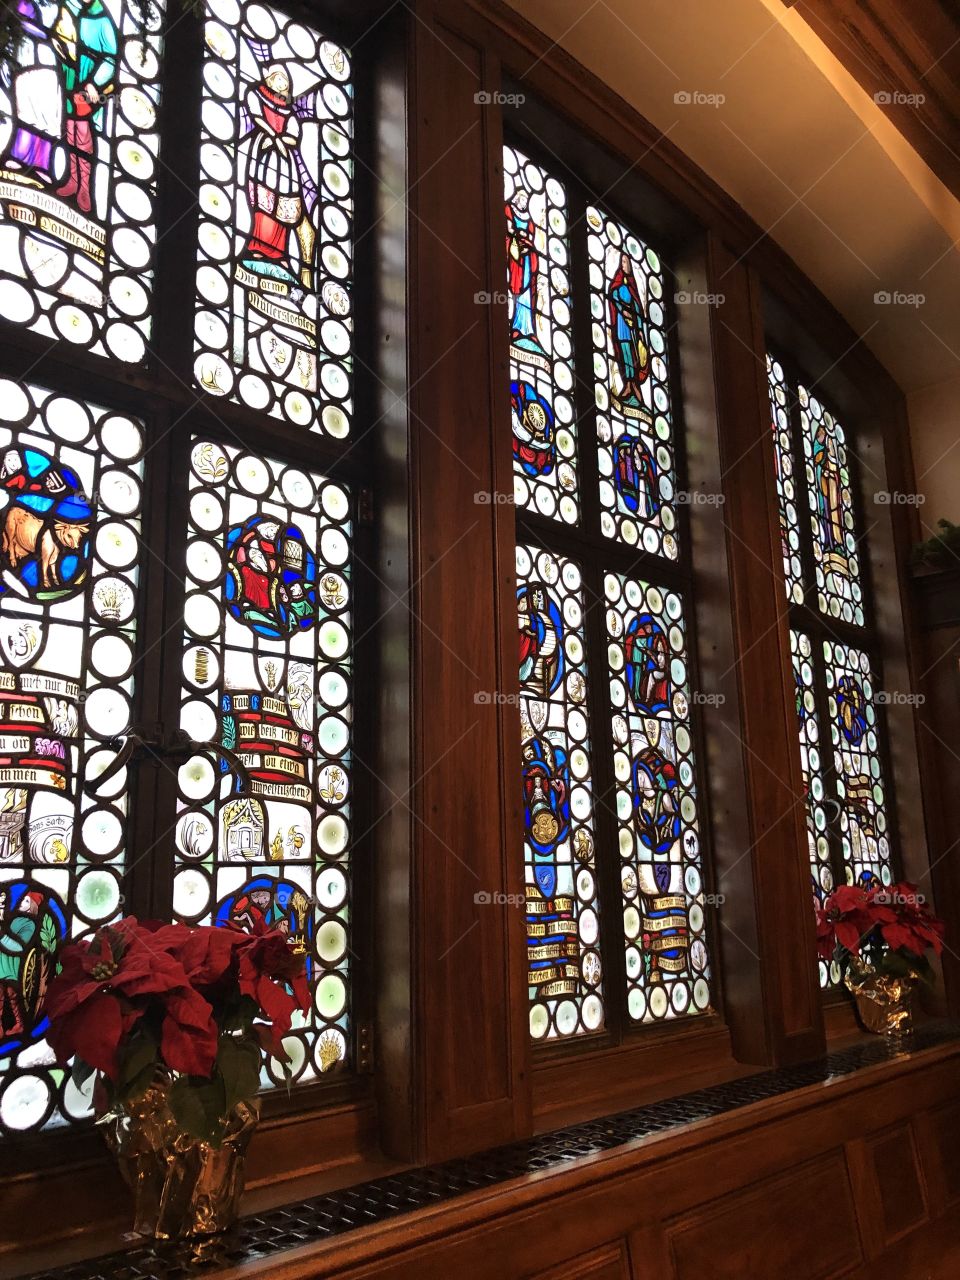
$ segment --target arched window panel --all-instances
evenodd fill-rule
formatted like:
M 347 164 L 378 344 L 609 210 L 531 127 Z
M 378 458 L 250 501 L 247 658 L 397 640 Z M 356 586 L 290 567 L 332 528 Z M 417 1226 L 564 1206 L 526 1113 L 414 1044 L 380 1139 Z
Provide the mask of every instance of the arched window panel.
M 111 743 L 131 722 L 139 560 L 143 427 L 133 418 L 30 384 L 1 381 L 0 386 L 0 788 L 0 1133 L 9 1135 L 89 1116 L 90 1096 L 73 1085 L 45 1042 L 44 993 L 54 974 L 54 954 L 61 941 L 122 914 L 128 772 L 123 767 L 98 788 L 98 779 L 117 757 Z
M 0 315 L 45 335 L 124 362 L 142 361 L 150 334 L 155 235 L 154 212 L 158 150 L 158 116 L 163 0 L 155 0 L 146 23 L 133 0 L 17 0 L 23 34 L 12 66 L 0 86 Z
M 797 603 L 802 603 L 804 597 L 800 545 L 800 529 L 790 424 L 789 389 L 782 366 L 768 354 L 767 359 L 768 386 L 770 396 L 776 482 L 778 497 L 782 555 L 788 598 Z
M 844 862 L 848 883 L 892 883 L 894 875 L 888 829 L 885 786 L 881 762 L 874 682 L 869 655 L 851 646 L 825 640 L 823 644 L 838 798 L 841 805 L 840 820 Z
M 801 410 L 801 425 L 816 576 L 818 607 L 826 615 L 860 626 L 864 624 L 863 597 L 852 491 L 845 433 L 833 414 L 801 384 L 797 387 Z
M 275 8 L 229 0 L 209 0 L 205 25 L 194 372 L 198 386 L 214 396 L 226 396 L 291 424 L 342 440 L 350 433 L 352 416 L 352 362 L 353 92 L 347 51 Z
M 577 435 L 573 398 L 574 381 L 566 191 L 563 185 L 514 147 L 504 146 L 504 167 L 507 271 L 515 499 L 518 506 L 575 526 L 580 520 L 580 497 L 577 470 Z
M 571 559 L 523 544 L 517 550 L 520 705 L 526 882 L 526 912 L 531 1036 L 539 1041 L 580 1036 L 603 1029 L 604 1019 L 595 856 L 594 803 L 583 621 L 583 587 L 580 569 Z
M 834 881 L 825 805 L 826 792 L 823 771 L 822 742 L 816 700 L 813 648 L 810 636 L 793 628 L 790 633 L 792 662 L 795 684 L 808 845 L 814 894 L 821 901 L 834 889 Z M 831 979 L 828 966 L 821 960 L 820 965 L 821 986 L 830 986 Z
M 589 205 L 586 213 L 600 478 L 601 524 L 604 535 L 673 560 L 677 559 L 675 493 L 676 484 L 664 299 L 665 283 L 660 257 L 632 232 L 598 208 Z
M 287 931 L 305 955 L 313 997 L 312 1012 L 295 1026 L 287 1040 L 296 1081 L 308 1081 L 346 1059 L 349 1027 L 348 953 L 351 907 L 349 844 L 352 674 L 350 501 L 343 487 L 315 473 L 207 439 L 192 441 L 180 725 L 194 742 L 207 744 L 180 768 L 173 907 L 176 918 L 191 923 L 235 921 L 248 927 L 260 922 Z M 271 1060 L 265 1070 L 264 1084 L 283 1080 L 279 1065 Z
M 629 1016 L 634 1023 L 651 1023 L 710 1011 L 711 991 L 704 911 L 705 903 L 696 775 L 691 726 L 687 643 L 683 604 L 679 593 L 615 573 L 607 573 L 604 581 L 618 821 Z

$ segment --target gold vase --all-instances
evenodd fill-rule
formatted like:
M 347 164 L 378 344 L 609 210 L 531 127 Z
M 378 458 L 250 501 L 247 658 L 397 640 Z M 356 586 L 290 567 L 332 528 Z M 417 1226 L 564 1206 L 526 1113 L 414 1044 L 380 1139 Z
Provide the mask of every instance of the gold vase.
M 240 1102 L 230 1112 L 222 1142 L 218 1147 L 181 1131 L 168 1105 L 167 1083 L 157 1083 L 118 1115 L 102 1121 L 107 1143 L 117 1158 L 122 1176 L 135 1195 L 135 1232 L 164 1240 L 187 1240 L 211 1236 L 224 1230 L 236 1220 L 244 1184 L 246 1150 L 259 1119 L 255 1104 Z
M 915 975 L 894 976 L 871 968 L 852 958 L 844 976 L 844 983 L 855 999 L 859 1020 L 866 1030 L 876 1034 L 881 1034 L 898 1043 L 908 1040 L 913 1035 L 913 993 L 920 979 Z

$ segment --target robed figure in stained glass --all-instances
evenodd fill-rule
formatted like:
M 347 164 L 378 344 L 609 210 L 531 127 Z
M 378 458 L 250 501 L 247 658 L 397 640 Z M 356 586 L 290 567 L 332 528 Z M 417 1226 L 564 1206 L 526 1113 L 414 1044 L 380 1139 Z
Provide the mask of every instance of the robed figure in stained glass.
M 536 225 L 529 211 L 529 198 L 527 192 L 519 190 L 505 208 L 507 226 L 506 243 L 508 262 L 508 282 L 511 310 L 511 343 L 539 350 L 540 345 L 536 338 L 534 320 L 536 308 L 539 256 L 535 240 Z
M 54 29 L 54 45 L 59 56 L 64 94 L 65 128 L 64 138 L 67 155 L 67 173 L 57 193 L 61 197 L 74 199 L 81 212 L 89 213 L 94 205 L 92 187 L 96 136 L 103 128 L 107 98 L 114 92 L 119 40 L 116 24 L 101 0 L 63 0 Z
M 51 29 L 56 10 L 56 5 L 39 4 L 32 0 L 18 0 L 17 11 L 22 35 L 12 79 L 15 125 L 0 163 L 6 170 L 23 172 L 46 182 L 52 181 L 53 147 L 62 135 L 63 107 L 56 56 L 51 37 Z
M 621 253 L 619 265 L 608 290 L 608 310 L 615 360 L 620 376 L 621 385 L 617 398 L 621 406 L 639 407 L 642 403 L 641 387 L 647 378 L 649 370 L 649 354 L 645 332 L 645 314 L 643 302 L 637 286 L 629 254 Z
M 842 481 L 834 437 L 823 422 L 818 425 L 813 442 L 813 461 L 819 533 L 822 546 L 832 568 L 847 572 L 847 564 L 842 507 Z
M 263 78 L 247 95 L 246 101 L 251 139 L 247 162 L 246 192 L 253 221 L 244 253 L 244 265 L 261 274 L 288 276 L 305 288 L 312 288 L 315 231 L 308 215 L 308 207 L 316 197 L 316 189 L 305 168 L 300 151 L 301 127 L 297 113 L 298 105 L 292 99 L 290 78 L 283 64 L 272 64 Z

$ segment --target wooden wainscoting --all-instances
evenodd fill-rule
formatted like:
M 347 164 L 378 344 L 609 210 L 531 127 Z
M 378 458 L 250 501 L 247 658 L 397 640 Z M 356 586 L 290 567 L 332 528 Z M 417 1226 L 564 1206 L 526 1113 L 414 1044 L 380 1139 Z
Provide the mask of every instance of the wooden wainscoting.
M 258 1264 L 257 1280 L 373 1280 L 726 1280 L 848 1280 L 879 1276 L 910 1280 L 946 1280 L 960 1272 L 960 1044 L 949 1044 L 759 1103 L 667 1133 L 469 1195 Z M 217 1277 L 228 1280 L 252 1274 L 240 1268 Z

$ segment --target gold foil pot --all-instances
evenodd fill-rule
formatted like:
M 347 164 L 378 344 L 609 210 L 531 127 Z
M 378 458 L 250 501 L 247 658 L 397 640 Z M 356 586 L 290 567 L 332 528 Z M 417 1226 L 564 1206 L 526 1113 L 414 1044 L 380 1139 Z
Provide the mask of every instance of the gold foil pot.
M 916 975 L 894 976 L 869 968 L 853 957 L 844 977 L 845 985 L 855 998 L 858 1016 L 865 1029 L 876 1034 L 882 1034 L 896 1041 L 907 1040 L 913 1033 L 913 993 L 920 979 Z
M 133 1192 L 135 1204 L 135 1232 L 164 1240 L 181 1240 L 214 1235 L 228 1228 L 236 1219 L 244 1183 L 246 1150 L 259 1119 L 255 1104 L 241 1102 L 230 1111 L 222 1143 L 217 1147 L 180 1130 L 167 1103 L 167 1084 L 159 1083 L 150 1088 L 120 1114 L 102 1122 L 107 1143 L 117 1158 L 122 1176 Z

